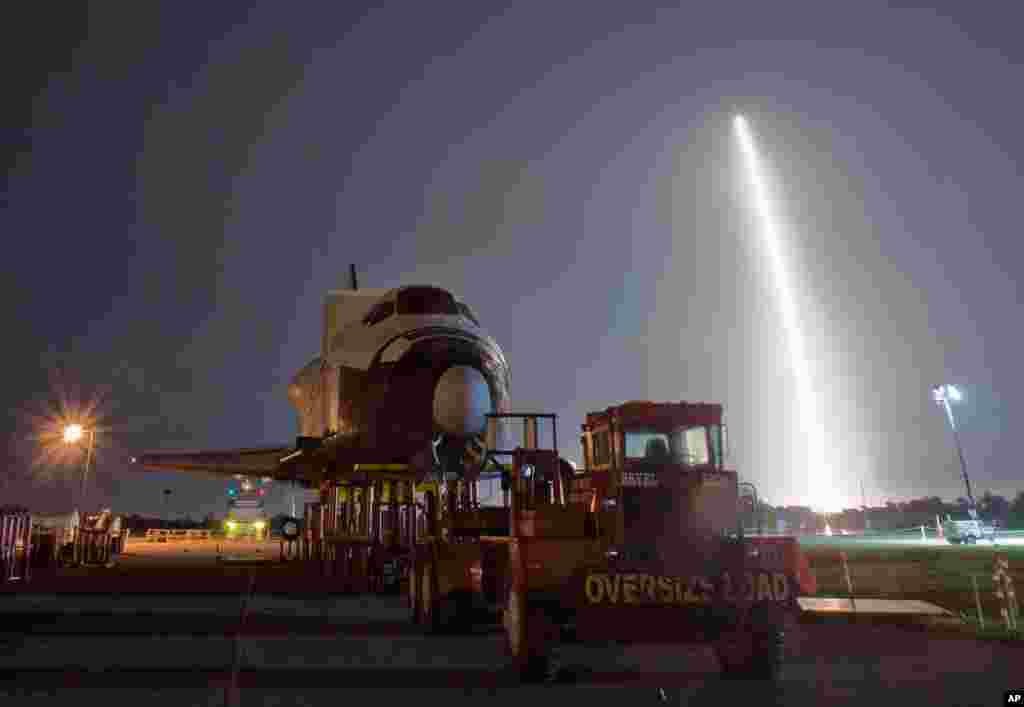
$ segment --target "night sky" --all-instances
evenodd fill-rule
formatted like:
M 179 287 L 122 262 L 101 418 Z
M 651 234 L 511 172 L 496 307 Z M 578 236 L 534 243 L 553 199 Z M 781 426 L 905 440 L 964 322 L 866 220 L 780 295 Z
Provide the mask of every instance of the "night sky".
M 297 425 L 284 391 L 291 375 L 318 352 L 323 292 L 347 285 L 348 263 L 358 263 L 362 286 L 437 283 L 466 298 L 509 357 L 514 407 L 541 407 L 560 414 L 563 455 L 580 459 L 576 434 L 585 412 L 628 399 L 720 400 L 727 407 L 734 466 L 773 503 L 804 501 L 806 478 L 787 347 L 729 119 L 736 110 L 748 115 L 778 196 L 838 493 L 859 505 L 862 479 L 870 502 L 923 495 L 962 496 L 953 441 L 929 388 L 943 381 L 962 385 L 967 399 L 956 408 L 977 493 L 1024 490 L 1014 432 L 1022 428 L 1022 317 L 1020 212 L 1024 62 L 1020 17 L 951 3 L 963 14 L 873 8 L 869 3 L 517 3 L 513 11 L 488 3 L 287 3 L 109 3 L 79 13 L 11 15 L 5 61 L 17 109 L 3 116 L 5 182 L 2 221 L 8 455 L 0 496 L 43 511 L 70 508 L 77 458 L 34 441 L 51 401 L 98 399 L 102 425 L 94 493 L 121 513 L 223 513 L 225 482 L 142 472 L 124 464 L 134 450 L 291 444 Z M 271 510 L 285 509 L 281 488 Z M 166 511 L 160 491 L 174 489 Z

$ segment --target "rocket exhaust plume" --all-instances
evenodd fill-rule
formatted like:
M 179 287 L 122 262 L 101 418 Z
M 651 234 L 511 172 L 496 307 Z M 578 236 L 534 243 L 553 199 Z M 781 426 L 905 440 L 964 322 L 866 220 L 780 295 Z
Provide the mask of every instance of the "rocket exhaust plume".
M 806 474 L 809 505 L 828 512 L 841 510 L 841 504 L 836 494 L 832 471 L 826 461 L 824 435 L 816 398 L 813 392 L 800 322 L 789 272 L 783 250 L 779 226 L 767 188 L 765 174 L 748 123 L 741 114 L 734 117 L 734 127 L 745 165 L 754 208 L 760 222 L 761 241 L 769 259 L 776 298 L 780 311 L 787 342 L 796 390 L 796 399 L 802 436 L 806 444 Z

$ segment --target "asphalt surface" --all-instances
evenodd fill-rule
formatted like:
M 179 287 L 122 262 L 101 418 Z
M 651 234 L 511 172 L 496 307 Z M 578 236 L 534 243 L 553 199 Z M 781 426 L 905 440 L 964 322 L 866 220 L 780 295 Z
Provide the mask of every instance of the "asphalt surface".
M 714 655 L 704 646 L 569 646 L 564 658 L 574 674 L 567 683 L 548 686 L 520 686 L 510 671 L 501 633 L 486 630 L 471 636 L 426 636 L 408 623 L 404 604 L 399 597 L 326 597 L 302 599 L 256 595 L 239 646 L 239 705 L 335 704 L 365 696 L 372 707 L 423 699 L 465 704 L 483 697 L 490 703 L 564 704 L 567 699 L 612 705 L 630 701 L 657 703 L 659 686 L 672 704 L 742 704 L 819 705 L 848 704 L 997 705 L 1006 689 L 1024 686 L 1024 651 L 1016 646 L 931 635 L 903 628 L 842 624 L 798 624 L 790 631 L 787 662 L 778 684 L 723 682 Z M 122 705 L 143 698 L 148 706 L 225 704 L 225 688 L 230 682 L 240 601 L 223 596 L 147 596 L 11 595 L 0 598 L 0 690 L 4 704 L 73 704 L 84 698 Z
M 1024 647 L 897 627 L 839 622 L 795 624 L 788 633 L 787 661 L 778 683 L 722 681 L 714 655 L 707 646 L 606 645 L 565 647 L 563 658 L 570 669 L 569 679 L 556 685 L 520 685 L 512 673 L 500 631 L 486 629 L 469 636 L 427 636 L 410 624 L 403 600 L 397 597 L 256 594 L 239 635 L 241 596 L 224 593 L 71 594 L 30 592 L 0 594 L 0 704 L 137 705 L 313 705 L 468 704 L 479 702 L 535 707 L 572 704 L 809 705 L 998 705 L 1007 689 L 1024 687 Z M 217 566 L 216 547 L 200 543 L 190 547 L 133 543 L 119 562 L 121 568 Z M 277 553 L 277 545 L 234 546 L 221 552 L 243 558 Z M 228 694 L 237 657 L 237 692 Z M 186 591 L 202 592 L 199 583 Z

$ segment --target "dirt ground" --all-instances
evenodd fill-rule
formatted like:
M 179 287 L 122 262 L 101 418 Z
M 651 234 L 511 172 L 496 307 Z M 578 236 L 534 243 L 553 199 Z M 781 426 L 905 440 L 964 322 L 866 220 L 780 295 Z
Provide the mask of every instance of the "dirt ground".
M 1018 587 L 1024 587 L 1024 547 L 981 544 L 975 546 L 862 544 L 804 548 L 818 583 L 818 594 L 822 596 L 848 596 L 848 591 L 839 552 L 846 553 L 855 596 L 916 599 L 932 602 L 955 613 L 962 610 L 975 615 L 976 607 L 972 575 L 977 583 L 983 613 L 992 621 L 999 616 L 999 600 L 994 596 L 993 563 L 997 554 L 1006 556 L 1009 566 L 1009 573 Z

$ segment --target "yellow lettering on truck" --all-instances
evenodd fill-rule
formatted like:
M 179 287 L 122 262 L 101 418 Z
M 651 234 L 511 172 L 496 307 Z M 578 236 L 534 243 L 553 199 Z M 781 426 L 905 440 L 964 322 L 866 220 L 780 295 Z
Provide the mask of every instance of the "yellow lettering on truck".
M 633 574 L 624 574 L 626 575 L 621 575 L 623 599 L 624 603 L 631 604 L 636 603 L 636 597 L 635 593 L 637 576 Z
M 662 603 L 673 603 L 676 597 L 676 584 L 671 577 L 661 576 L 657 578 L 659 594 L 660 599 Z
M 686 605 L 709 602 L 714 598 L 716 585 L 707 576 L 679 577 L 630 573 L 626 574 L 590 573 L 585 578 L 584 591 L 588 604 L 669 605 Z M 727 572 L 721 575 L 720 598 L 726 602 L 741 600 L 756 602 L 789 600 L 791 592 L 788 576 L 782 572 L 764 573 L 745 572 L 742 576 L 742 585 L 738 587 L 731 575 Z
M 775 572 L 772 577 L 774 588 L 774 598 L 780 602 L 789 598 L 789 587 L 786 576 L 784 573 Z

